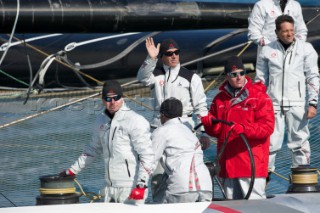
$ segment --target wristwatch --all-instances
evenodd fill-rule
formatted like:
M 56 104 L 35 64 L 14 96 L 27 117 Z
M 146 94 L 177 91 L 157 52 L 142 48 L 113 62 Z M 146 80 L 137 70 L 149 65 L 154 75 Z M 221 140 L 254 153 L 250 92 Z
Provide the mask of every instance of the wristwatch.
M 310 101 L 309 106 L 313 106 L 316 110 L 317 108 L 317 103 L 313 103 L 311 102 Z

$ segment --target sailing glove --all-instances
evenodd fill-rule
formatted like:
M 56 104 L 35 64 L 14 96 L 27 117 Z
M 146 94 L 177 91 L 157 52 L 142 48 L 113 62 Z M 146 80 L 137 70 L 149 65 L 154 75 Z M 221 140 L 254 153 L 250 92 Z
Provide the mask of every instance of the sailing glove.
M 60 178 L 61 177 L 74 176 L 76 175 L 69 169 L 67 170 L 65 170 L 59 173 Z
M 137 183 L 136 188 L 133 188 L 129 197 L 129 199 L 137 200 L 141 200 L 144 199 L 145 189 L 146 191 L 147 186 L 145 185 L 145 181 L 141 181 L 143 182 L 138 182 L 138 185 Z

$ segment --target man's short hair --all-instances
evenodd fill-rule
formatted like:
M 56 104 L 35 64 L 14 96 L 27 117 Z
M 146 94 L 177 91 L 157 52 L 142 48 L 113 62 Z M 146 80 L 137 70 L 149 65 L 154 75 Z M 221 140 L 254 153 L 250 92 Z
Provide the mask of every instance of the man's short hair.
M 160 109 L 160 113 L 167 117 L 168 118 L 172 118 L 181 117 L 182 115 L 183 109 L 182 102 L 179 100 L 173 97 L 166 99 L 161 105 Z
M 291 16 L 287 15 L 280 15 L 280 17 L 279 15 L 275 21 L 276 29 L 278 31 L 280 31 L 281 27 L 281 24 L 285 22 L 288 22 L 294 25 L 294 20 Z

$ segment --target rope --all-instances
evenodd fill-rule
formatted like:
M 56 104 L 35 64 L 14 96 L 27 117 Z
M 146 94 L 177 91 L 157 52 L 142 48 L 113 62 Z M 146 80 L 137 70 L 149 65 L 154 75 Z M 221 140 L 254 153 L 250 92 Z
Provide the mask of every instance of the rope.
M 320 16 L 320 12 L 319 14 L 315 16 L 315 17 L 308 21 L 309 22 L 305 24 L 308 25 L 312 22 L 318 17 Z
M 299 184 L 317 184 L 318 182 L 318 178 L 317 173 L 313 174 L 292 174 L 292 183 Z
M 289 181 L 287 182 L 291 181 L 289 179 L 274 171 L 270 170 L 267 172 L 270 172 L 279 177 L 283 179 L 284 180 Z
M 9 74 L 5 72 L 0 69 L 0 73 L 1 73 L 14 80 L 26 86 L 28 86 L 30 85 L 25 82 L 20 80 Z
M 39 190 L 41 194 L 52 194 L 50 195 L 55 194 L 71 194 L 76 193 L 76 188 L 74 187 L 70 188 L 52 188 L 54 189 L 50 188 L 40 188 Z
M 75 42 L 69 43 L 69 44 L 65 46 L 64 50 L 66 51 L 70 51 L 76 48 L 77 47 L 101 41 L 114 38 L 122 37 L 132 35 L 139 34 L 139 32 L 135 32 L 133 33 L 129 33 L 121 34 L 110 36 L 102 37 L 90 40 L 88 40 L 81 42 Z
M 90 95 L 86 97 L 78 99 L 74 101 L 69 102 L 65 104 L 52 108 L 48 110 L 25 117 L 21 119 L 16 120 L 14 121 L 0 126 L 0 129 L 16 124 L 22 122 L 39 116 L 42 115 L 49 113 L 71 105 L 85 100 L 100 95 L 100 93 L 101 92 Z
M 81 185 L 75 177 L 74 181 L 78 186 L 82 194 L 83 195 L 90 200 L 91 200 L 90 203 L 92 203 L 96 200 L 99 200 L 103 197 L 100 195 L 98 195 L 92 192 L 88 192 L 86 193 L 83 189 Z M 92 195 L 90 198 L 89 194 L 93 194 Z
M 51 112 L 58 110 L 63 108 L 77 103 L 97 96 L 101 94 L 101 92 L 100 92 L 93 94 L 73 101 L 72 101 L 56 107 L 52 108 L 48 110 L 37 113 L 14 121 L 0 126 L 0 129 L 11 126 L 18 123 L 34 118 Z M 149 109 L 153 110 L 153 109 L 146 105 L 126 95 L 123 96 L 135 102 L 136 102 Z M 132 81 L 125 84 L 126 85 L 128 85 L 133 83 L 136 81 Z
M 72 62 L 68 59 L 66 55 L 63 58 L 62 56 L 62 60 L 66 62 L 70 66 L 74 68 L 72 69 L 91 69 L 109 65 L 110 64 L 115 62 L 122 58 L 129 53 L 143 41 L 148 37 L 151 37 L 155 35 L 161 33 L 159 32 L 153 32 L 149 34 L 140 38 L 134 42 L 128 47 L 119 54 L 112 58 L 105 61 L 94 64 L 86 65 L 77 65 Z
M 9 38 L 8 45 L 10 45 L 15 32 L 16 27 L 20 12 L 20 0 L 17 0 L 17 10 L 15 19 L 12 31 Z M 4 52 L 0 60 L 0 67 L 6 55 L 8 50 L 10 49 L 8 47 Z
M 57 58 L 55 58 L 55 61 L 62 65 L 67 67 L 79 73 L 85 77 L 95 82 L 99 85 L 102 85 L 103 83 L 103 82 L 96 79 L 89 75 L 88 75 L 85 73 L 79 70 L 73 68 L 73 67 Z M 35 47 L 34 46 L 27 43 L 26 42 L 26 46 L 45 56 L 47 57 L 51 56 L 49 54 Z M 17 40 L 18 41 L 22 41 L 18 38 L 16 37 L 13 38 Z
M 50 35 L 38 36 L 34 37 L 26 39 L 25 39 L 18 41 L 10 43 L 8 42 L 5 43 L 0 46 L 0 51 L 4 51 L 9 48 L 14 46 L 19 45 L 23 43 L 27 43 L 28 42 L 42 39 L 56 36 L 62 35 L 64 34 L 48 34 Z

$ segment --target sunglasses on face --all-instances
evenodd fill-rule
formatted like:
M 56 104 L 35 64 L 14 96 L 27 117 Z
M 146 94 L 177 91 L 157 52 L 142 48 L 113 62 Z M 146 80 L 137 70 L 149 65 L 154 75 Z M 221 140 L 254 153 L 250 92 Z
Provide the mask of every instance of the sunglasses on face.
M 181 50 L 177 50 L 173 51 L 170 51 L 162 53 L 164 54 L 164 55 L 169 57 L 173 55 L 173 54 L 178 55 L 179 55 L 180 51 Z
M 114 101 L 116 101 L 120 100 L 122 96 L 120 95 L 116 95 L 118 96 L 110 97 L 104 97 L 104 100 L 107 102 L 111 102 L 113 98 Z
M 246 73 L 246 72 L 244 69 L 243 71 L 237 72 L 233 72 L 227 73 L 228 76 L 232 78 L 236 78 L 238 75 L 239 73 L 240 76 L 244 76 Z

